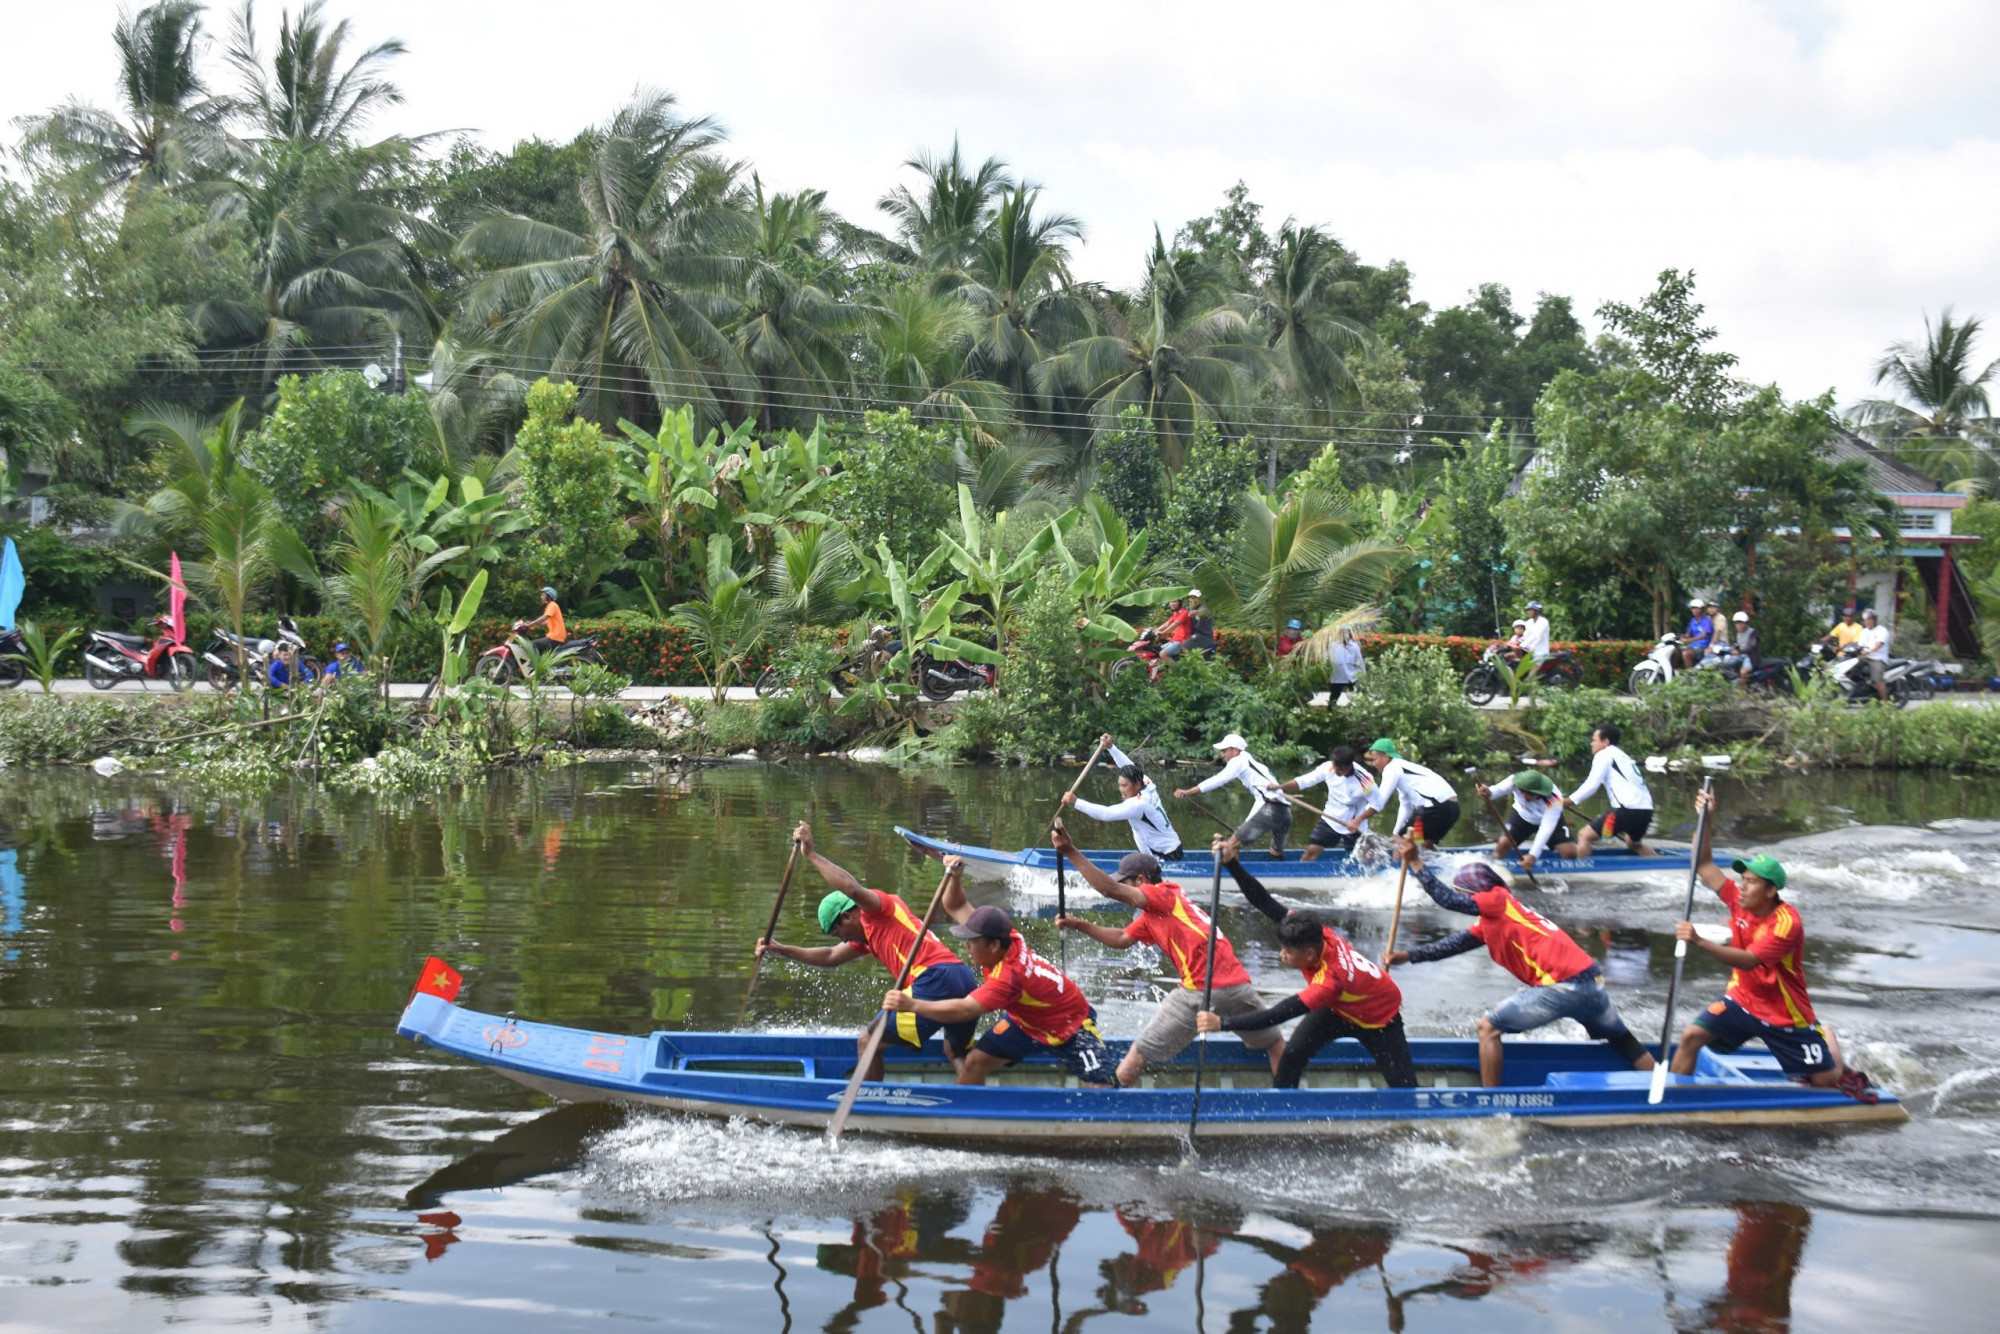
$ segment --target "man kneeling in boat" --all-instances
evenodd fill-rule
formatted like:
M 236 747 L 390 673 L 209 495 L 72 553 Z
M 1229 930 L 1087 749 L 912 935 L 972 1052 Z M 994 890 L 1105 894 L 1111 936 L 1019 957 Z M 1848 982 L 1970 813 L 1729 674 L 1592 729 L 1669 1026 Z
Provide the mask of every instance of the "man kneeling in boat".
M 1354 950 L 1345 938 L 1307 909 L 1286 910 L 1238 861 L 1235 841 L 1216 840 L 1212 854 L 1223 860 L 1247 901 L 1277 925 L 1282 964 L 1300 970 L 1307 984 L 1300 992 L 1266 1009 L 1226 1018 L 1210 1010 L 1199 1013 L 1198 1032 L 1261 1030 L 1303 1016 L 1291 1034 L 1273 1081 L 1273 1088 L 1298 1088 L 1305 1066 L 1323 1048 L 1340 1037 L 1354 1037 L 1370 1052 L 1388 1087 L 1415 1088 L 1414 1065 L 1400 1013 L 1401 991 L 1374 962 Z
M 967 942 L 967 954 L 983 979 L 976 989 L 957 999 L 923 999 L 907 991 L 888 991 L 883 1003 L 886 1010 L 946 1025 L 970 1025 L 987 1012 L 1005 1011 L 974 1044 L 958 1067 L 960 1085 L 982 1085 L 991 1073 L 1037 1053 L 1049 1055 L 1087 1084 L 1117 1087 L 1108 1052 L 1095 1025 L 1095 1011 L 1076 984 L 1054 964 L 1031 951 L 1005 911 L 993 906 L 973 908 L 964 894 L 961 877 L 953 876 L 946 885 L 942 907 L 956 920 L 950 934 Z M 961 861 L 954 857 L 945 859 L 947 867 Z
M 1477 1026 L 1482 1086 L 1492 1088 L 1503 1083 L 1503 1034 L 1520 1034 L 1566 1018 L 1577 1020 L 1591 1038 L 1606 1041 L 1637 1070 L 1652 1070 L 1654 1059 L 1627 1029 L 1604 987 L 1599 966 L 1567 933 L 1524 905 L 1509 892 L 1496 872 L 1482 863 L 1459 869 L 1450 888 L 1423 863 L 1416 843 L 1404 839 L 1397 847 L 1407 866 L 1440 908 L 1477 917 L 1475 925 L 1436 942 L 1384 955 L 1385 966 L 1429 962 L 1486 947 L 1492 958 L 1527 986 L 1480 1017 Z
M 1837 1088 L 1860 1101 L 1873 1104 L 1880 1099 L 1863 1072 L 1845 1066 L 1836 1043 L 1815 1017 L 1803 973 L 1804 932 L 1801 914 L 1780 898 L 1788 877 L 1780 861 L 1766 854 L 1731 863 L 1742 882 L 1728 877 L 1712 860 L 1714 794 L 1697 793 L 1695 807 L 1712 817 L 1701 822 L 1702 838 L 1693 853 L 1696 873 L 1731 912 L 1729 945 L 1705 940 L 1688 921 L 1676 924 L 1676 937 L 1733 968 L 1727 991 L 1683 1031 L 1670 1068 L 1676 1075 L 1694 1074 L 1699 1052 L 1705 1045 L 1727 1055 L 1750 1041 L 1762 1040 L 1786 1075 L 1811 1087 Z
M 921 918 L 897 895 L 864 887 L 849 872 L 816 853 L 810 826 L 803 822 L 793 831 L 801 851 L 833 889 L 819 902 L 818 919 L 822 930 L 842 943 L 808 949 L 760 939 L 756 948 L 758 955 L 770 953 L 816 967 L 834 967 L 872 955 L 895 977 L 914 944 L 917 952 L 910 985 L 912 994 L 939 1001 L 967 996 L 979 985 L 979 977 L 947 946 L 928 930 L 918 939 Z M 974 1021 L 947 1023 L 909 1013 L 898 1015 L 888 1037 L 916 1049 L 942 1028 L 945 1054 L 958 1069 L 972 1044 Z M 880 1081 L 883 1073 L 883 1057 L 879 1048 L 865 1078 Z M 865 1049 L 869 1035 L 864 1030 L 858 1042 Z
M 1481 798 L 1495 799 L 1511 795 L 1514 799 L 1494 848 L 1494 856 L 1503 858 L 1519 847 L 1519 865 L 1529 871 L 1552 845 L 1558 857 L 1571 858 L 1577 855 L 1577 847 L 1563 818 L 1563 798 L 1549 777 L 1541 771 L 1527 768 L 1493 786 L 1476 785 Z
M 1150 854 L 1136 851 L 1123 857 L 1116 877 L 1105 874 L 1078 851 L 1059 822 L 1052 833 L 1053 845 L 1101 895 L 1138 910 L 1131 922 L 1122 928 L 1097 925 L 1068 915 L 1057 916 L 1057 928 L 1078 931 L 1113 949 L 1124 950 L 1142 942 L 1154 945 L 1171 960 L 1181 977 L 1181 986 L 1160 1004 L 1117 1068 L 1118 1083 L 1127 1087 L 1136 1086 L 1148 1062 L 1170 1061 L 1192 1042 L 1206 974 L 1210 920 L 1176 883 L 1164 882 L 1159 862 Z M 1231 1016 L 1261 1010 L 1256 990 L 1227 939 L 1216 929 L 1213 1003 L 1218 1013 Z M 1284 1053 L 1284 1040 L 1278 1027 L 1243 1032 L 1245 1046 L 1266 1051 L 1275 1077 Z

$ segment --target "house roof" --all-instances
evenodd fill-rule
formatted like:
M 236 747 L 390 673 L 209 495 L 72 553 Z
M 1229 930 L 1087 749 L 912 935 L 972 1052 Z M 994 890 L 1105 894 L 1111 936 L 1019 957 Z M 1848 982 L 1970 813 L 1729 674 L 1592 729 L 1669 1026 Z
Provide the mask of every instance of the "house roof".
M 1892 494 L 1946 494 L 1938 482 L 1844 428 L 1836 428 L 1831 441 L 1830 456 L 1834 462 L 1860 461 L 1865 464 L 1868 480 L 1879 491 Z

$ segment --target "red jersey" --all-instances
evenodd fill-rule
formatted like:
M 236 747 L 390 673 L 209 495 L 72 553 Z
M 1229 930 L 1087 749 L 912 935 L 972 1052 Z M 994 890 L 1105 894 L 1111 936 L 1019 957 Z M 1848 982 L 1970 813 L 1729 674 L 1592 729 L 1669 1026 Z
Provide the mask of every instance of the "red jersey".
M 1493 959 L 1529 986 L 1545 986 L 1569 980 L 1594 965 L 1595 960 L 1558 927 L 1517 900 L 1506 888 L 1498 886 L 1471 896 L 1479 909 L 1479 917 L 1469 932 L 1485 943 Z
M 969 995 L 985 1011 L 1004 1010 L 1028 1036 L 1045 1045 L 1059 1045 L 1074 1036 L 1089 1018 L 1090 1006 L 1077 985 L 1050 962 L 1030 950 L 1017 930 L 1003 959 L 985 972 L 986 981 Z
M 1781 1027 L 1807 1027 L 1817 1022 L 1808 996 L 1803 967 L 1804 930 L 1801 917 L 1791 905 L 1781 901 L 1773 912 L 1761 918 L 1741 908 L 1738 882 L 1729 879 L 1717 892 L 1721 902 L 1731 910 L 1731 944 L 1756 956 L 1760 964 L 1752 969 L 1733 969 L 1726 995 L 1757 1019 Z
M 1328 1009 L 1362 1028 L 1381 1028 L 1399 1016 L 1401 997 L 1399 988 L 1375 963 L 1353 949 L 1345 939 L 1331 928 L 1323 928 L 1324 951 L 1317 967 L 1310 971 L 1302 969 L 1308 985 L 1297 994 L 1309 1009 Z
M 1132 940 L 1153 945 L 1169 957 L 1179 971 L 1184 989 L 1202 990 L 1206 972 L 1206 955 L 1210 918 L 1186 896 L 1179 884 L 1165 883 L 1138 885 L 1145 896 L 1145 905 L 1124 932 Z M 1251 979 L 1234 954 L 1229 942 L 1218 931 L 1215 936 L 1216 950 L 1214 985 L 1221 988 L 1249 983 Z
M 899 896 L 876 890 L 884 909 L 876 914 L 860 908 L 859 918 L 865 937 L 866 947 L 893 976 L 899 975 L 912 944 L 917 938 L 922 922 Z M 928 967 L 960 961 L 957 955 L 929 932 L 925 932 L 918 950 L 912 979 Z
M 1193 614 L 1184 608 L 1171 614 L 1166 623 L 1166 642 L 1181 642 L 1191 638 Z

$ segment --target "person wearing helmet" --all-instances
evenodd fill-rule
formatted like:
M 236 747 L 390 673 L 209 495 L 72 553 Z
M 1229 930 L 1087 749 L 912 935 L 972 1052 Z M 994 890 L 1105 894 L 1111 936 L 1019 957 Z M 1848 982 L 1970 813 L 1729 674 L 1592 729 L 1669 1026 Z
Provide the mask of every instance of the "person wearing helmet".
M 921 919 L 900 896 L 863 887 L 853 875 L 816 852 L 810 825 L 802 821 L 793 832 L 799 848 L 831 888 L 818 905 L 819 928 L 839 943 L 817 947 L 798 947 L 763 938 L 754 946 L 757 956 L 774 955 L 814 967 L 835 967 L 873 955 L 892 976 L 899 975 L 906 957 L 914 948 L 917 958 L 911 974 L 910 995 L 927 1000 L 951 1000 L 969 995 L 980 985 L 980 977 L 931 931 L 920 932 Z M 971 1049 L 976 1020 L 945 1023 L 904 1012 L 897 1015 L 887 1037 L 909 1047 L 920 1048 L 931 1035 L 942 1030 L 945 1053 L 956 1069 Z M 883 1075 L 880 1049 L 865 1078 L 879 1081 Z M 951 857 L 946 866 L 961 875 L 962 861 Z M 865 1028 L 857 1041 L 865 1050 L 869 1031 Z
M 544 586 L 539 591 L 545 605 L 541 616 L 523 625 L 522 630 L 543 629 L 544 635 L 532 642 L 537 651 L 547 653 L 567 640 L 568 635 L 562 611 L 558 603 L 556 590 L 550 586 Z
M 1688 605 L 1690 616 L 1680 649 L 1680 666 L 1685 669 L 1698 666 L 1714 635 L 1715 623 L 1707 613 L 1704 599 L 1696 597 L 1690 599 Z
M 1213 659 L 1217 650 L 1213 620 L 1203 604 L 1201 590 L 1193 588 L 1188 595 L 1188 608 L 1190 615 L 1190 634 L 1187 647 L 1200 650 L 1205 658 Z

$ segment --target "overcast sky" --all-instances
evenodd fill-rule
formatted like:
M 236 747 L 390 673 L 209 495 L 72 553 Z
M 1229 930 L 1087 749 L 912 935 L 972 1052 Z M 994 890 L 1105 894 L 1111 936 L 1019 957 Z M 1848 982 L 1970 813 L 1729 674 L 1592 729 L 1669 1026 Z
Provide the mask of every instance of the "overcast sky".
M 531 135 L 560 140 L 605 117 L 641 83 L 674 91 L 688 112 L 714 115 L 772 188 L 820 187 L 852 219 L 879 226 L 873 205 L 914 150 L 962 140 L 969 155 L 999 154 L 1089 226 L 1080 275 L 1132 284 L 1156 221 L 1168 234 L 1242 178 L 1272 225 L 1287 216 L 1325 225 L 1369 261 L 1406 260 L 1420 299 L 1453 305 L 1482 280 L 1505 283 L 1526 311 L 1540 290 L 1572 295 L 1581 313 L 1608 299 L 1639 300 L 1662 267 L 1694 268 L 1712 321 L 1748 375 L 1806 397 L 1834 387 L 1843 403 L 1869 391 L 1869 367 L 1889 340 L 1919 337 L 1926 312 L 2000 313 L 2000 82 L 1991 73 L 2000 5 L 1964 0 L 1575 4 L 1073 3 L 1035 7 L 919 3 L 695 4 L 597 0 L 329 0 L 364 42 L 399 36 L 410 49 L 396 69 L 408 99 L 375 128 L 411 132 L 463 127 L 496 147 Z M 113 101 L 115 0 L 1 0 L 10 45 L 0 83 L 0 120 L 40 110 L 69 97 Z M 266 0 L 258 9 L 267 44 L 281 7 Z M 217 5 L 209 27 L 225 36 L 229 7 Z

